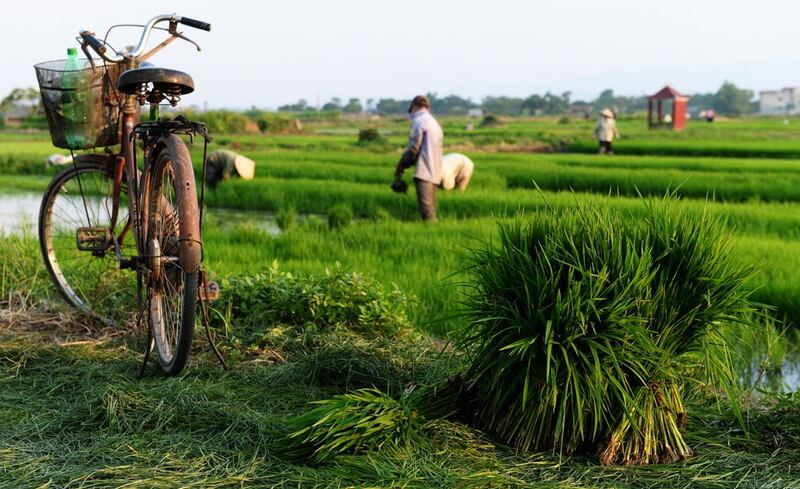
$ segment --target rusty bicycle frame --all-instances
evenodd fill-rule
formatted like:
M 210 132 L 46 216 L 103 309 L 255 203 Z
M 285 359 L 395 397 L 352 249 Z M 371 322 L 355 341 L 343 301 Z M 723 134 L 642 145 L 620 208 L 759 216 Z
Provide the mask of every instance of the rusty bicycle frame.
M 146 182 L 149 175 L 149 153 L 152 148 L 145 147 L 142 172 L 138 172 L 135 149 L 134 131 L 139 119 L 140 106 L 134 94 L 117 95 L 124 97 L 121 111 L 122 115 L 118 130 L 121 147 L 120 153 L 113 156 L 112 168 L 113 172 L 112 211 L 110 229 L 114 229 L 117 223 L 124 175 L 129 202 L 129 220 L 114 242 L 115 252 L 122 268 L 136 268 L 136 258 L 146 255 L 145 241 L 146 237 L 146 213 L 147 195 L 140 195 L 138 184 Z M 178 22 L 170 20 L 170 36 L 146 53 L 138 57 L 129 55 L 120 63 L 123 67 L 122 72 L 137 68 L 140 63 L 145 61 L 176 40 L 185 37 L 176 30 Z M 118 243 L 124 240 L 127 233 L 133 230 L 137 254 L 128 262 L 122 257 Z M 87 38 L 91 34 L 87 31 L 81 32 L 82 48 L 88 59 L 92 60 L 88 50 L 90 42 Z M 198 215 L 186 217 L 197 219 Z
M 111 155 L 108 169 L 113 180 L 110 218 L 111 242 L 106 241 L 106 252 L 112 247 L 121 269 L 129 269 L 137 272 L 137 323 L 141 322 L 143 312 L 142 297 L 143 274 L 150 273 L 147 261 L 150 252 L 147 248 L 148 224 L 147 220 L 150 191 L 149 181 L 160 128 L 169 124 L 158 120 L 158 103 L 166 98 L 174 106 L 179 98 L 173 98 L 157 93 L 147 100 L 150 104 L 150 124 L 147 128 L 155 130 L 156 136 L 151 138 L 146 132 L 143 138 L 143 165 L 139 172 L 136 155 L 137 134 L 141 134 L 139 121 L 140 107 L 144 101 L 141 95 L 116 92 L 115 102 L 121 105 L 121 119 L 117 129 L 121 146 L 120 153 Z M 94 67 L 94 61 L 88 51 L 90 46 L 104 61 L 121 64 L 121 73 L 137 68 L 142 63 L 178 39 L 186 40 L 200 49 L 199 45 L 176 30 L 179 22 L 209 31 L 211 26 L 201 22 L 179 17 L 173 14 L 154 17 L 146 24 L 138 47 L 131 52 L 119 53 L 110 56 L 106 54 L 106 41 L 97 39 L 91 31 L 80 31 L 81 48 Z M 198 256 L 198 270 L 188 270 L 199 273 L 199 303 L 208 341 L 222 366 L 227 369 L 227 365 L 213 341 L 208 324 L 207 303 L 219 297 L 219 288 L 215 283 L 207 281 L 205 272 L 202 268 L 202 249 L 201 236 L 188 235 L 179 237 L 191 249 L 189 253 Z M 182 217 L 200 223 L 201 230 L 206 168 L 206 150 L 210 138 L 202 123 L 193 123 L 183 120 L 185 131 L 173 133 L 194 135 L 199 134 L 205 139 L 203 158 L 203 179 L 198 206 Z M 118 236 L 114 236 L 119 217 L 124 182 L 128 199 L 128 219 Z M 142 53 L 153 28 L 169 32 L 170 36 L 145 53 Z M 123 257 L 120 246 L 129 232 L 133 233 L 137 253 L 129 258 Z M 149 326 L 147 345 L 139 375 L 143 375 L 153 344 L 152 332 Z M 155 24 L 169 20 L 169 29 L 157 28 Z M 106 39 L 112 28 L 120 26 L 112 26 L 106 34 Z

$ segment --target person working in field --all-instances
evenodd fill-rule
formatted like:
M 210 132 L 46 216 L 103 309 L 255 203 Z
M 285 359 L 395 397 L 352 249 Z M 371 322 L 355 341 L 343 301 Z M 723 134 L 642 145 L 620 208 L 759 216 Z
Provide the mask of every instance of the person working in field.
M 395 182 L 392 186 L 396 191 L 399 183 L 403 185 L 402 176 L 406 168 L 416 166 L 414 177 L 417 196 L 418 209 L 423 220 L 432 222 L 436 220 L 436 187 L 442 183 L 443 137 L 442 128 L 430 112 L 430 104 L 427 97 L 421 95 L 414 97 L 408 110 L 411 114 L 411 129 L 407 147 L 395 169 Z
M 211 189 L 215 189 L 220 182 L 238 176 L 245 180 L 249 180 L 253 179 L 255 170 L 255 163 L 250 159 L 244 156 L 229 150 L 216 150 L 208 155 L 207 160 L 206 183 Z
M 600 117 L 595 130 L 595 134 L 598 140 L 600 154 L 613 154 L 613 150 L 612 143 L 615 138 L 619 138 L 620 136 L 616 126 L 616 118 L 614 113 L 610 109 L 606 108 L 600 112 Z
M 442 171 L 442 176 L 441 187 L 448 191 L 457 188 L 463 192 L 467 187 L 471 179 L 474 169 L 474 164 L 470 158 L 462 154 L 456 153 L 451 153 L 443 156 Z

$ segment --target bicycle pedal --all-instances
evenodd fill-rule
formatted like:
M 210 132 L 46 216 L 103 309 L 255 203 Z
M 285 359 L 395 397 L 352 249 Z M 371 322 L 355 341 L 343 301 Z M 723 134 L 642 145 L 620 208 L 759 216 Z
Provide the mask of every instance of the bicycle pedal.
M 205 286 L 200 288 L 200 300 L 206 302 L 211 302 L 215 301 L 219 299 L 221 290 L 217 282 L 211 281 L 207 281 L 209 282 L 204 282 Z
M 111 233 L 109 229 L 105 227 L 79 227 L 76 232 L 76 241 L 77 249 L 81 251 L 101 252 L 107 250 L 113 241 Z

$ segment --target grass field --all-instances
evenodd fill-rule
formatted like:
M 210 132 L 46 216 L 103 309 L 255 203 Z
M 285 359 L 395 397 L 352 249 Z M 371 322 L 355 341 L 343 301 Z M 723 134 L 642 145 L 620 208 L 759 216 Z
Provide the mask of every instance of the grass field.
M 456 420 L 437 420 L 425 428 L 428 442 L 402 451 L 385 450 L 337 457 L 333 462 L 309 466 L 283 456 L 277 434 L 288 419 L 306 411 L 306 403 L 359 387 L 400 388 L 401 380 L 422 384 L 453 369 L 436 351 L 460 324 L 464 255 L 467 249 L 497 238 L 495 220 L 550 209 L 569 210 L 578 204 L 617 209 L 637 220 L 644 215 L 643 196 L 675 195 L 691 213 L 707 210 L 724 218 L 734 233 L 734 258 L 758 267 L 748 284 L 756 300 L 771 307 L 772 315 L 794 326 L 800 322 L 800 184 L 800 122 L 769 119 L 724 120 L 714 124 L 691 122 L 686 132 L 646 131 L 641 120 L 620 120 L 621 140 L 613 157 L 594 155 L 593 122 L 574 119 L 563 125 L 553 120 L 508 120 L 503 127 L 465 131 L 466 119 L 444 120 L 447 150 L 467 153 L 477 164 L 474 178 L 466 193 L 438 193 L 439 223 L 430 226 L 418 221 L 414 194 L 394 195 L 389 189 L 393 167 L 400 154 L 407 122 L 374 122 L 389 137 L 386 145 L 358 146 L 356 132 L 368 122 L 346 121 L 333 126 L 311 126 L 301 135 L 219 135 L 211 148 L 235 148 L 257 161 L 256 180 L 226 182 L 209 195 L 204 240 L 208 267 L 222 282 L 270 270 L 276 261 L 280 270 L 296 274 L 353 271 L 369 275 L 388 292 L 396 289 L 412 297 L 406 313 L 414 327 L 435 337 L 398 341 L 341 336 L 311 329 L 305 337 L 245 343 L 236 323 L 217 332 L 237 368 L 222 374 L 200 344 L 188 372 L 173 380 L 156 376 L 133 382 L 142 337 L 82 325 L 59 304 L 40 265 L 34 236 L 1 238 L 0 267 L 0 487 L 93 487 L 260 486 L 549 487 L 790 487 L 800 485 L 798 397 L 768 392 L 749 399 L 746 435 L 727 408 L 706 395 L 693 396 L 686 439 L 696 456 L 678 464 L 633 468 L 601 468 L 592 458 L 516 453 Z M 55 171 L 42 162 L 54 150 L 41 133 L 0 133 L 0 193 L 41 192 Z M 329 229 L 325 216 L 333 206 L 343 204 L 352 210 L 356 220 L 341 229 Z M 277 213 L 297 213 L 297 220 L 274 237 L 262 223 Z M 771 344 L 770 369 L 779 369 L 781 355 L 797 347 L 788 337 Z M 243 218 L 231 219 L 230 209 L 247 211 Z M 230 314 L 218 303 L 216 319 Z M 202 148 L 192 147 L 196 167 Z

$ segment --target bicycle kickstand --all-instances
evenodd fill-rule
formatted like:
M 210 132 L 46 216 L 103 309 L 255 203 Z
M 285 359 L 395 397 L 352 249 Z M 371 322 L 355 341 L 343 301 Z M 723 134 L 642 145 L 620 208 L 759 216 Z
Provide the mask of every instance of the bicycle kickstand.
M 200 272 L 201 281 L 199 293 L 199 301 L 201 305 L 202 315 L 202 319 L 204 326 L 207 340 L 215 355 L 223 369 L 224 370 L 228 371 L 228 366 L 219 350 L 214 342 L 210 328 L 210 324 L 208 310 L 208 303 L 211 298 L 208 292 L 208 285 L 205 271 Z
M 145 371 L 153 345 L 154 340 L 152 336 L 152 332 L 148 324 L 147 331 L 147 341 L 144 356 L 139 371 L 137 379 L 141 379 L 144 377 Z M 137 308 L 138 310 L 136 324 L 137 331 L 141 331 L 141 325 L 144 314 L 144 310 L 141 297 L 142 281 L 141 274 L 137 272 Z

